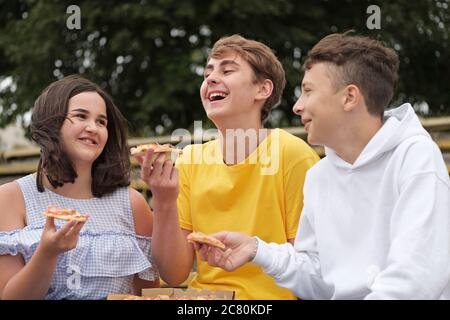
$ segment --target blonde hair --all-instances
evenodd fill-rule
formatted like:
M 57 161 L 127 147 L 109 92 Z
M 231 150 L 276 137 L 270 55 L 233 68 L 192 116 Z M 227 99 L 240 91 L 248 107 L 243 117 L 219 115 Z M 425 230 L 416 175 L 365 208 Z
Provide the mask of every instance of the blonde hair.
M 268 79 L 272 81 L 273 85 L 273 90 L 271 95 L 265 102 L 261 111 L 261 121 L 266 120 L 269 115 L 270 111 L 280 103 L 283 91 L 286 83 L 284 70 L 281 63 L 269 47 L 262 43 L 254 40 L 247 39 L 239 35 L 233 35 L 221 38 L 215 43 L 208 57 L 208 60 L 212 58 L 220 58 L 231 52 L 237 53 L 243 59 L 249 63 L 254 73 L 256 82 Z

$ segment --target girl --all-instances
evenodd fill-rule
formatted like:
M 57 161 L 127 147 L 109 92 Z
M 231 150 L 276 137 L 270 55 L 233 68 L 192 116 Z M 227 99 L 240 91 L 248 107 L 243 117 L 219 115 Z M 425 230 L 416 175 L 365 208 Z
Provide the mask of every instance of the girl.
M 31 123 L 32 138 L 40 145 L 41 151 L 37 172 L 7 184 L 0 186 L 0 203 L 9 205 L 0 207 L 0 299 L 104 299 L 108 293 L 138 293 L 142 287 L 159 286 L 159 277 L 151 258 L 152 213 L 145 199 L 136 191 L 128 186 L 130 182 L 130 168 L 126 132 L 126 121 L 109 96 L 95 84 L 78 76 L 70 76 L 53 83 L 45 89 L 35 103 Z M 42 216 L 48 205 L 74 209 L 90 216 L 87 222 L 63 222 Z

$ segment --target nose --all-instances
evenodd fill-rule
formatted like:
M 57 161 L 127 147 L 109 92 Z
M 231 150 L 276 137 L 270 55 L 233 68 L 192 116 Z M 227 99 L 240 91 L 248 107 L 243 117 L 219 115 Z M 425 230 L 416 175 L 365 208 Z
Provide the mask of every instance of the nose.
M 206 79 L 207 84 L 209 85 L 213 84 L 217 84 L 219 81 L 219 79 L 216 72 L 212 71 L 208 76 Z
M 296 102 L 293 107 L 293 110 L 294 114 L 301 116 L 301 115 L 304 110 L 304 105 L 303 100 L 301 95 L 298 100 Z
M 94 132 L 98 130 L 97 125 L 95 120 L 90 120 L 92 121 L 86 121 L 85 126 L 85 130 L 89 132 Z

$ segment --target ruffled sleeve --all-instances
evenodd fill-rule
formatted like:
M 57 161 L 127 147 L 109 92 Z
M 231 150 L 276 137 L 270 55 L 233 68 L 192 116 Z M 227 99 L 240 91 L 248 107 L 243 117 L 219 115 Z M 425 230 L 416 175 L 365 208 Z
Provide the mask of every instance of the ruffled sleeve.
M 154 280 L 159 278 L 159 273 L 157 269 L 156 264 L 153 263 L 151 255 L 151 238 L 139 236 L 136 236 L 137 242 L 138 240 L 138 245 L 149 260 L 152 266 L 138 273 L 139 278 L 150 281 L 154 281 Z
M 151 238 L 140 236 L 130 233 L 105 230 L 106 231 L 95 231 L 88 230 L 80 232 L 78 243 L 76 248 L 61 255 L 58 260 L 58 269 L 66 270 L 69 268 L 86 277 L 121 277 L 136 274 L 141 278 L 145 280 L 152 281 L 159 277 L 158 271 L 152 260 L 151 253 Z M 30 260 L 36 249 L 39 243 L 43 227 L 28 227 L 19 230 L 0 232 L 0 255 L 13 255 L 22 254 L 26 262 Z
M 25 228 L 12 231 L 4 231 L 0 232 L 0 255 L 13 255 L 22 254 L 26 262 L 29 260 L 36 249 L 39 243 L 43 228 L 24 227 Z
M 13 231 L 9 232 L 0 232 L 0 255 L 17 255 L 19 247 L 17 239 L 17 233 L 20 231 Z

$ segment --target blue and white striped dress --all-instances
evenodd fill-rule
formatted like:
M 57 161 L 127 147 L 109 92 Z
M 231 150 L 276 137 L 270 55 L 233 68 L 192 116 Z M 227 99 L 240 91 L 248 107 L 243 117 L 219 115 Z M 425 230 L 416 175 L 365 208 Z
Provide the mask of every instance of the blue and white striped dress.
M 0 255 L 14 255 L 21 254 L 27 264 L 38 246 L 46 219 L 42 214 L 50 203 L 63 208 L 72 208 L 91 216 L 81 230 L 77 248 L 59 255 L 57 266 L 53 274 L 51 284 L 45 299 L 104 299 L 109 293 L 131 293 L 134 274 L 138 274 L 140 278 L 147 280 L 154 280 L 159 276 L 151 258 L 151 238 L 142 236 L 136 235 L 128 188 L 121 188 L 110 194 L 100 198 L 84 199 L 73 199 L 64 197 L 47 189 L 41 193 L 37 191 L 36 182 L 36 176 L 32 174 L 17 180 L 24 196 L 26 208 L 27 226 L 22 229 L 0 233 Z M 55 220 L 56 227 L 60 228 L 65 221 Z

